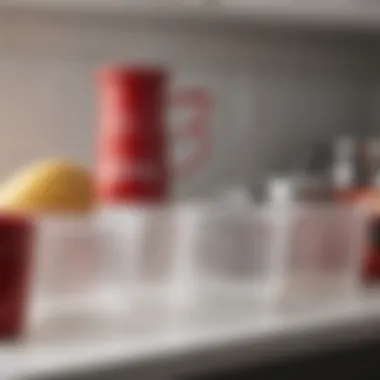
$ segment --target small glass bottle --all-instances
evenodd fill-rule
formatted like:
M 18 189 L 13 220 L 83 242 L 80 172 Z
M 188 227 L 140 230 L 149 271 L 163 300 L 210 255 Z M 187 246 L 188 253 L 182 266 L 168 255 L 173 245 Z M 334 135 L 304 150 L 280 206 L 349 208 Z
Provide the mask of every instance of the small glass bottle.
M 332 169 L 332 179 L 334 199 L 336 201 L 345 203 L 349 205 L 356 204 L 365 207 L 370 214 L 366 247 L 363 255 L 362 276 L 366 282 L 380 281 L 380 192 L 377 163 L 377 151 L 373 149 L 375 140 L 356 140 L 345 138 L 338 141 L 335 147 L 335 160 Z

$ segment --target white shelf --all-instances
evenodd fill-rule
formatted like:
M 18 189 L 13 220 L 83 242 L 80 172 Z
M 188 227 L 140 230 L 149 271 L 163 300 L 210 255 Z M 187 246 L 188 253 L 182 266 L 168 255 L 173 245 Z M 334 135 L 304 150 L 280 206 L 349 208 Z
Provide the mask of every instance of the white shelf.
M 201 19 L 217 19 L 237 21 L 249 21 L 273 19 L 279 22 L 304 23 L 314 23 L 322 25 L 326 24 L 336 26 L 342 25 L 355 27 L 376 28 L 380 27 L 380 0 L 237 0 L 80 0 L 7 0 L 0 3 L 0 12 L 6 10 L 33 11 L 50 11 L 63 12 L 67 11 L 104 14 L 111 13 L 139 14 L 149 16 L 177 17 L 181 16 L 196 20 Z
M 357 301 L 318 311 L 308 308 L 308 312 L 279 313 L 261 319 L 251 311 L 240 312 L 230 316 L 226 315 L 227 310 L 218 313 L 207 321 L 187 323 L 181 327 L 173 325 L 164 329 L 147 329 L 137 332 L 130 326 L 130 333 L 126 327 L 102 338 L 96 332 L 86 337 L 77 335 L 72 341 L 63 342 L 57 338 L 49 343 L 33 343 L 25 344 L 20 347 L 2 347 L 0 351 L 0 377 L 4 380 L 11 380 L 14 373 L 26 379 L 39 379 L 55 375 L 74 376 L 78 373 L 84 373 L 115 366 L 122 368 L 126 376 L 138 367 L 140 376 L 157 378 L 157 367 L 164 376 L 191 374 L 194 370 L 199 371 L 213 370 L 246 363 L 254 364 L 260 362 L 273 361 L 280 357 L 322 351 L 336 344 L 361 343 L 380 338 L 380 293 L 376 296 L 367 296 Z

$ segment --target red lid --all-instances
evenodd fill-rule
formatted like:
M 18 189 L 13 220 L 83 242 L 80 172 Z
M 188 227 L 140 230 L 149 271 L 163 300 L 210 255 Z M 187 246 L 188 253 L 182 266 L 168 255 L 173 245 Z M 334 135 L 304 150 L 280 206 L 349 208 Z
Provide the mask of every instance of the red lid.
M 3 209 L 5 210 L 0 209 L 0 226 L 20 226 L 27 225 L 31 223 L 33 218 L 32 215 L 25 213 L 7 210 Z
M 166 77 L 167 73 L 165 69 L 157 66 L 139 65 L 116 65 L 114 66 L 105 66 L 99 70 L 99 76 L 100 80 L 110 80 L 121 81 L 132 78 L 139 78 L 160 79 Z

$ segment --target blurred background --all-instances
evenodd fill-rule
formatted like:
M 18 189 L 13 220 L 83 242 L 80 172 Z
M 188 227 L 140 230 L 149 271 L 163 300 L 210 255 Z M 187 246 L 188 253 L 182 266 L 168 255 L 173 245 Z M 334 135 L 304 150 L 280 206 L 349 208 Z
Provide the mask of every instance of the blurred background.
M 303 166 L 304 155 L 318 142 L 328 142 L 342 135 L 374 136 L 378 125 L 379 53 L 375 19 L 376 5 L 363 5 L 352 11 L 350 2 L 308 2 L 264 2 L 234 1 L 228 2 L 172 1 L 159 2 L 102 2 L 18 1 L 1 5 L 0 67 L 1 103 L 0 121 L 1 127 L 0 178 L 4 178 L 17 168 L 42 157 L 67 156 L 88 166 L 94 163 L 94 146 L 98 122 L 95 73 L 104 64 L 126 62 L 146 62 L 161 64 L 170 71 L 170 83 L 173 94 L 190 87 L 199 90 L 207 96 L 212 104 L 212 112 L 202 121 L 212 138 L 212 147 L 191 172 L 176 176 L 174 193 L 179 197 L 210 195 L 220 188 L 232 184 L 240 184 L 255 191 L 269 175 Z M 182 109 L 177 105 L 171 113 L 170 129 L 179 132 L 202 114 L 202 110 Z M 173 148 L 178 162 L 202 145 L 202 136 L 191 138 L 179 138 Z
M 207 378 L 297 378 L 329 376 L 335 371 L 348 379 L 378 379 L 379 328 L 380 228 L 380 0 L 14 0 L 0 2 L 0 206 L 3 211 L 26 212 L 34 217 L 32 227 L 23 219 L 9 219 L 6 213 L 0 215 L 1 247 L 11 255 L 0 264 L 3 300 L 0 304 L 0 330 L 21 337 L 15 344 L 2 343 L 0 355 L 0 378 L 4 380 L 58 378 L 120 379 L 129 376 L 139 379 L 197 378 L 205 373 Z M 215 234 L 202 218 L 209 212 L 199 208 L 181 211 L 188 230 L 196 225 L 199 237 L 212 241 L 213 265 L 193 264 L 202 275 L 191 277 L 192 285 L 223 273 L 230 287 L 216 285 L 222 300 L 205 320 L 157 321 L 161 315 L 153 308 L 116 323 L 113 314 L 125 298 L 136 300 L 125 282 L 133 263 L 120 260 L 137 252 L 140 261 L 146 260 L 137 282 L 154 302 L 165 301 L 187 273 L 189 262 L 177 260 L 201 249 L 164 212 L 148 209 L 149 219 L 124 207 L 134 197 L 129 194 L 108 213 L 100 214 L 94 190 L 97 186 L 98 152 L 102 120 L 99 93 L 104 91 L 98 76 L 99 68 L 111 65 L 145 65 L 164 68 L 169 77 L 165 107 L 169 142 L 158 147 L 170 156 L 170 175 L 162 176 L 164 200 L 180 200 L 183 207 L 189 199 L 216 199 Z M 26 338 L 21 334 L 20 287 L 36 288 L 53 308 L 66 308 L 66 290 L 73 304 L 82 306 L 91 298 L 84 318 L 72 325 L 58 318 L 59 334 L 50 332 L 46 320 Z M 243 310 L 254 291 L 278 307 L 277 292 L 301 279 L 294 293 L 305 290 L 306 301 L 315 300 L 319 291 L 330 302 L 296 309 Z M 21 264 L 29 254 L 29 233 L 37 224 L 40 238 L 33 270 L 33 281 L 24 286 L 27 270 Z M 358 219 L 349 207 L 367 201 L 370 209 L 368 219 Z M 108 308 L 107 322 L 88 335 L 86 328 Z M 9 307 L 6 288 L 16 289 L 15 308 Z M 129 244 L 133 239 L 149 240 L 148 248 Z M 260 208 L 255 200 L 269 199 L 273 208 Z M 166 273 L 155 282 L 148 277 L 158 269 Z M 95 229 L 93 215 L 102 216 L 102 229 Z M 98 241 L 101 232 L 112 248 L 105 249 Z M 171 239 L 182 243 L 175 250 L 164 245 Z M 240 305 L 231 307 L 224 301 L 231 295 Z M 94 292 L 101 281 L 107 291 Z M 106 272 L 111 256 L 114 272 Z M 291 260 L 285 270 L 282 254 Z M 208 306 L 206 301 L 197 311 L 200 315 Z M 123 174 L 129 155 L 119 168 Z M 16 253 L 24 258 L 14 265 Z M 50 212 L 58 219 L 43 219 Z M 249 276 L 247 290 L 242 273 Z

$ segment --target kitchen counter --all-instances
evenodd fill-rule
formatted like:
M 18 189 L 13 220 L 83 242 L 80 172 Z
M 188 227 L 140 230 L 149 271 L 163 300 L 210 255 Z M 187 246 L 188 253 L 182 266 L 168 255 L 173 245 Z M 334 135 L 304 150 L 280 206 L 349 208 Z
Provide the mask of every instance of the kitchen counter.
M 170 327 L 153 327 L 137 330 L 131 326 L 126 326 L 102 336 L 94 330 L 91 334 L 80 334 L 70 339 L 63 340 L 56 336 L 46 340 L 35 340 L 15 346 L 2 345 L 0 352 L 0 378 L 5 380 L 14 379 L 76 378 L 82 375 L 117 369 L 125 376 L 142 379 L 206 374 L 210 371 L 214 371 L 273 362 L 282 358 L 295 357 L 309 353 L 324 352 L 332 348 L 357 343 L 369 343 L 380 337 L 380 292 L 376 291 L 372 294 L 365 294 L 352 301 L 322 308 L 305 307 L 302 311 L 274 311 L 271 316 L 260 316 L 251 310 L 244 310 L 227 313 L 218 312 L 206 318 L 195 319 L 182 324 L 170 324 Z

